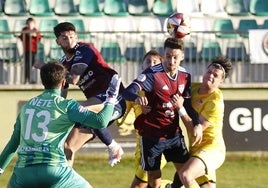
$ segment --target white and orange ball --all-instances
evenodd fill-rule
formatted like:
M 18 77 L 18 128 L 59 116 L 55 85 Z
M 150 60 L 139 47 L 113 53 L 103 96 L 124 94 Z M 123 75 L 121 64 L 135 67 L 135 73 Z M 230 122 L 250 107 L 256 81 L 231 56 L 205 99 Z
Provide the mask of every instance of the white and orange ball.
M 167 32 L 172 36 L 170 37 L 179 38 L 184 38 L 185 36 L 190 34 L 190 30 L 189 17 L 182 13 L 175 13 L 171 15 L 170 15 L 167 20 L 167 26 L 166 24 L 167 30 Z

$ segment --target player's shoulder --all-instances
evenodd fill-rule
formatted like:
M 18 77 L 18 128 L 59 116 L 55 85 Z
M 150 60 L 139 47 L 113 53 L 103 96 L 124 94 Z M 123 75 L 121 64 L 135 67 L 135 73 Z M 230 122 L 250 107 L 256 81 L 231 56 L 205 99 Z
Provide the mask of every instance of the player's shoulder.
M 78 42 L 75 47 L 76 48 L 89 48 L 90 47 L 90 43 L 82 42 Z
M 164 69 L 162 65 L 163 64 L 158 64 L 156 65 L 155 65 L 151 67 L 149 67 L 146 69 L 140 74 L 142 77 L 146 75 L 146 77 L 151 77 L 155 74 L 159 72 L 165 71 L 164 70 Z
M 159 72 L 164 71 L 164 69 L 162 65 L 162 63 L 155 65 L 149 68 L 150 71 L 151 69 L 151 72 L 156 73 L 154 72 Z
M 92 51 L 92 48 L 90 44 L 88 43 L 80 42 L 76 44 L 75 49 L 77 51 Z
M 190 72 L 185 68 L 181 66 L 179 66 L 178 69 L 179 72 L 184 72 L 182 73 L 190 74 Z
M 67 61 L 66 55 L 63 55 L 59 60 L 60 63 L 65 63 L 63 62 Z
M 198 92 L 199 88 L 200 88 L 201 84 L 200 82 L 192 82 L 191 85 L 191 89 L 192 93 L 194 93 Z
M 216 92 L 213 92 L 215 98 L 217 98 L 219 100 L 223 100 L 223 94 L 220 88 L 218 88 L 214 91 Z

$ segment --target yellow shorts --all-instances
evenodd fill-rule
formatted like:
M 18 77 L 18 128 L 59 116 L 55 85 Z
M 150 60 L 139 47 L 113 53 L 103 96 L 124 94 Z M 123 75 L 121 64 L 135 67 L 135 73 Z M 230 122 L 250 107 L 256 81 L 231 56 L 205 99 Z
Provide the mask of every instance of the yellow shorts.
M 206 168 L 206 173 L 205 175 L 198 178 L 197 181 L 199 185 L 201 185 L 207 182 L 216 182 L 216 169 L 218 169 L 223 163 L 225 159 L 226 152 L 225 149 L 220 150 L 216 149 L 202 149 L 192 154 L 192 156 L 200 158 L 203 162 Z
M 143 170 L 140 164 L 141 157 L 140 148 L 140 136 L 137 132 L 136 130 L 136 141 L 135 158 L 135 176 L 141 180 L 145 182 L 149 181 L 148 180 L 148 177 L 146 171 Z M 163 168 L 166 164 L 167 162 L 164 156 L 162 155 L 161 161 L 161 165 L 160 168 L 163 169 Z

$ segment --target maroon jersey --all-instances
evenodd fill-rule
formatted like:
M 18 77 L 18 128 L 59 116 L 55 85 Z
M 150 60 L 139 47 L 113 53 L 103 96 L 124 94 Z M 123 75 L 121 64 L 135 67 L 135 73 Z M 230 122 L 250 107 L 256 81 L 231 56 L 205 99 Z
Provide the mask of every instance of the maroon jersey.
M 87 99 L 88 98 L 89 98 L 105 92 L 109 85 L 111 79 L 114 74 L 118 73 L 110 67 L 109 66 L 104 60 L 99 51 L 91 44 L 86 43 L 82 43 L 80 42 L 75 46 L 75 50 L 74 54 L 75 54 L 72 58 L 67 60 L 66 56 L 65 55 L 61 58 L 60 62 L 66 67 L 68 71 L 70 71 L 73 65 L 76 64 L 85 64 L 88 66 L 87 67 L 83 74 L 80 77 L 80 81 L 79 79 L 78 85 L 83 92 Z
M 139 134 L 146 137 L 154 139 L 163 139 L 173 137 L 175 133 L 181 131 L 179 124 L 179 116 L 177 110 L 172 106 L 171 99 L 173 95 L 178 94 L 186 98 L 190 98 L 190 89 L 191 79 L 190 74 L 181 67 L 178 69 L 177 73 L 174 78 L 171 78 L 164 70 L 162 63 L 151 68 L 146 70 L 134 81 L 141 87 L 145 90 L 145 94 L 148 100 L 148 106 L 152 106 L 152 110 L 147 114 L 142 114 L 136 119 L 134 123 L 135 127 L 139 130 Z

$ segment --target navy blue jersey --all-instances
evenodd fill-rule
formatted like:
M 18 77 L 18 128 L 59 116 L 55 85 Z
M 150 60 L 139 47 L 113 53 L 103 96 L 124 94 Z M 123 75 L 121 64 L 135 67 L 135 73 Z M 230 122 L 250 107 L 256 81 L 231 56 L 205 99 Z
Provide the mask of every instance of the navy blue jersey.
M 152 106 L 152 110 L 147 114 L 142 114 L 136 119 L 134 123 L 135 127 L 139 130 L 139 133 L 143 136 L 156 139 L 167 138 L 173 137 L 176 132 L 181 131 L 179 125 L 179 116 L 177 110 L 173 106 L 171 102 L 172 95 L 178 94 L 186 98 L 190 98 L 190 93 L 191 77 L 189 73 L 185 71 L 185 69 L 179 66 L 177 73 L 172 78 L 165 72 L 162 63 L 157 65 L 151 68 L 147 69 L 134 80 L 134 84 L 138 84 L 141 89 L 145 91 L 145 94 L 148 100 L 148 106 Z
M 80 79 L 78 83 L 78 85 L 83 92 L 87 99 L 88 98 L 89 98 L 105 92 L 109 85 L 111 79 L 114 74 L 118 73 L 110 67 L 104 60 L 102 56 L 98 50 L 91 44 L 85 43 L 78 43 L 75 47 L 75 51 L 74 55 L 71 59 L 67 59 L 65 55 L 61 58 L 60 62 L 66 67 L 68 71 L 70 71 L 73 65 L 76 64 L 83 64 L 87 66 L 86 70 L 84 72 L 80 77 Z

